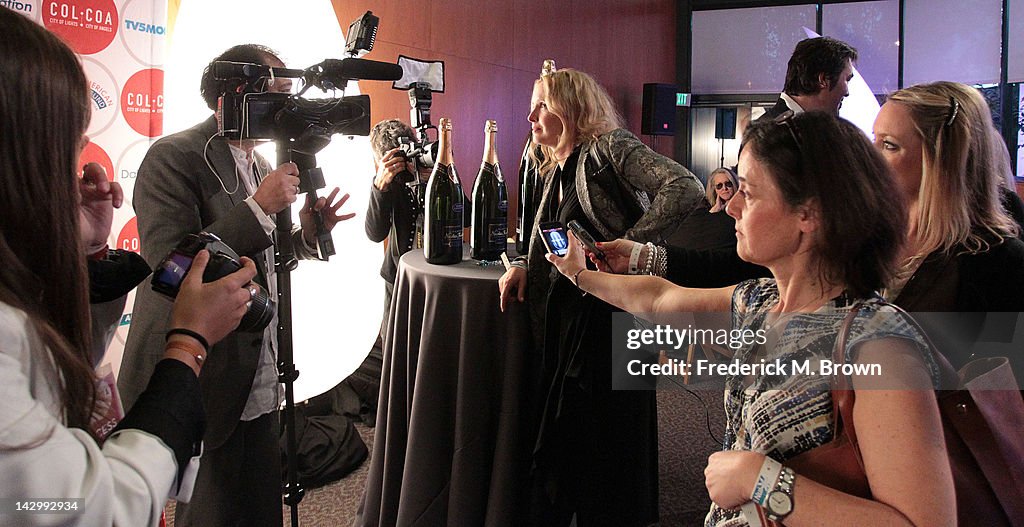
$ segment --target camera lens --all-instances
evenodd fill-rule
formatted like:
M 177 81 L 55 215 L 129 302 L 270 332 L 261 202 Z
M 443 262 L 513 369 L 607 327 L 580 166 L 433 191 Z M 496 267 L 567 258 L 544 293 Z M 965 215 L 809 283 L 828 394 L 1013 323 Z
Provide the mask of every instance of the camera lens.
M 257 292 L 253 297 L 250 305 L 246 313 L 243 317 L 237 329 L 240 331 L 253 332 L 263 331 L 272 320 L 276 312 L 276 304 L 262 287 L 256 286 Z

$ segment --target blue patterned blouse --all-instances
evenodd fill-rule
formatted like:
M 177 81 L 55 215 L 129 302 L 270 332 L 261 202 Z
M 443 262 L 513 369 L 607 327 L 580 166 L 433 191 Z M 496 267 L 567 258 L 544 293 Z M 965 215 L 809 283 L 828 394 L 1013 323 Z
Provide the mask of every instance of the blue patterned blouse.
M 833 437 L 831 392 L 829 375 L 793 375 L 791 365 L 806 363 L 817 373 L 820 359 L 830 360 L 838 333 L 845 318 L 857 302 L 844 293 L 814 312 L 782 316 L 772 328 L 765 324 L 766 315 L 779 303 L 779 292 L 774 278 L 745 281 L 736 287 L 732 300 L 732 324 L 734 329 L 770 329 L 766 346 L 751 345 L 739 348 L 733 359 L 745 363 L 773 362 L 777 360 L 787 366 L 786 375 L 734 376 L 727 377 L 724 403 L 727 422 L 723 450 L 749 450 L 762 453 L 782 463 L 800 454 L 831 441 Z M 915 341 L 932 376 L 933 383 L 937 382 L 938 370 L 923 337 L 903 314 L 896 311 L 877 296 L 863 301 L 847 336 L 846 363 L 854 363 L 851 352 L 857 345 L 869 340 L 894 337 Z M 713 504 L 705 520 L 706 527 L 736 527 L 748 525 L 737 510 L 722 509 Z M 756 356 L 760 350 L 764 356 Z

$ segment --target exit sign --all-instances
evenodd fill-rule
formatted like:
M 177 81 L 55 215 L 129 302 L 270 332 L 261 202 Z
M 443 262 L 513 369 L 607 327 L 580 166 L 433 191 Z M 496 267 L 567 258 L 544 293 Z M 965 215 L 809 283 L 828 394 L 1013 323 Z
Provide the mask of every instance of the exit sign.
M 691 99 L 691 94 L 687 93 L 676 93 L 676 106 L 689 107 Z

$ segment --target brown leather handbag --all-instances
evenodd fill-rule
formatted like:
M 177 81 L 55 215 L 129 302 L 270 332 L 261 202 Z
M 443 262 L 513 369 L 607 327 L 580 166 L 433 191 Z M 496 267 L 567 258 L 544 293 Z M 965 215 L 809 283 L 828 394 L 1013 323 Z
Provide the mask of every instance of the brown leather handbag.
M 940 369 L 940 389 L 936 393 L 955 488 L 958 526 L 1024 526 L 1024 402 L 1006 357 L 977 359 L 956 372 L 909 314 L 897 306 L 891 307 L 904 314 L 925 338 Z M 838 490 L 861 497 L 871 498 L 853 420 L 854 393 L 846 376 L 832 376 L 831 384 L 835 432 L 833 441 L 788 460 L 785 464 L 801 475 Z M 845 362 L 845 350 L 850 327 L 860 308 L 857 304 L 844 320 L 836 340 L 832 360 L 840 364 Z

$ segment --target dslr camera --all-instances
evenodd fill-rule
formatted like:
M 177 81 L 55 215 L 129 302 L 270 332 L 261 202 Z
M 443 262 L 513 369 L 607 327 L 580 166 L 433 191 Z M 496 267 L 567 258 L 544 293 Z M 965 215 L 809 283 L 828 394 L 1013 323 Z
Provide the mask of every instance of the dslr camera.
M 438 142 L 419 143 L 408 137 L 397 137 L 401 151 L 401 155 L 407 160 L 414 161 L 420 166 L 427 168 L 432 168 L 436 162 L 438 151 Z
M 153 290 L 170 298 L 176 298 L 183 280 L 191 268 L 194 258 L 199 251 L 205 249 L 209 251 L 210 258 L 203 276 L 204 283 L 218 280 L 242 268 L 239 256 L 216 235 L 204 231 L 197 234 L 189 234 L 160 262 L 154 271 L 151 283 Z M 242 331 L 261 332 L 270 323 L 276 313 L 276 304 L 263 288 L 257 286 L 257 290 L 247 311 L 237 329 Z

